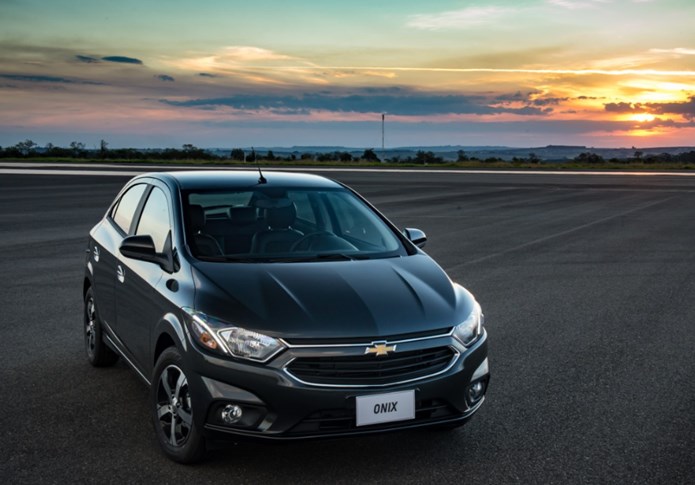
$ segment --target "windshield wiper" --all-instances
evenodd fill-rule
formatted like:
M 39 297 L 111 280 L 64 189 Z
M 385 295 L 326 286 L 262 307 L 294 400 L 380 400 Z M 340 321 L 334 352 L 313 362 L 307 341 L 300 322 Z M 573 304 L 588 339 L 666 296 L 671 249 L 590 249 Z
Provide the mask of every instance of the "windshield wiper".
M 369 256 L 357 254 L 335 253 L 322 253 L 313 255 L 299 257 L 281 258 L 272 261 L 297 262 L 331 261 L 349 261 L 370 259 Z
M 245 263 L 284 263 L 307 262 L 330 261 L 345 261 L 364 260 L 371 259 L 369 255 L 357 254 L 352 255 L 344 253 L 323 253 L 319 254 L 293 257 L 244 257 L 222 256 L 199 256 L 198 259 L 208 262 L 222 262 Z
M 350 260 L 354 260 L 356 259 L 354 255 L 350 255 L 343 253 L 328 253 L 326 254 L 318 254 L 311 258 L 313 260 L 327 261 Z
M 266 262 L 270 259 L 264 258 L 241 257 L 225 256 L 197 256 L 201 261 L 210 262 L 227 262 L 250 263 Z

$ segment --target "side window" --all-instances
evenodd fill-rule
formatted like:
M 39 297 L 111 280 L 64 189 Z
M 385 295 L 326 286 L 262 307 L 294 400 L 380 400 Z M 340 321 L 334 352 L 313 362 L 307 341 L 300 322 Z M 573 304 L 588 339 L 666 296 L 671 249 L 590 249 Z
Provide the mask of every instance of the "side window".
M 127 234 L 134 216 L 135 211 L 137 208 L 146 186 L 145 184 L 139 184 L 132 187 L 126 192 L 122 196 L 114 210 L 112 216 L 115 223 Z
M 166 238 L 170 230 L 170 223 L 168 203 L 165 194 L 161 189 L 154 187 L 151 192 L 143 209 L 135 235 L 150 235 L 154 242 L 155 248 L 157 252 L 162 252 Z

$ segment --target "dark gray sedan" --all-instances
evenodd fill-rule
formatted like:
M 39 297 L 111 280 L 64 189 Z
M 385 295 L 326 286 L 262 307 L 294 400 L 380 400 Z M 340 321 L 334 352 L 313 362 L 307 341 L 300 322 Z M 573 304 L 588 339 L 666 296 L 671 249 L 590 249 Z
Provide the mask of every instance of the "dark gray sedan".
M 95 366 L 112 365 L 120 356 L 151 387 L 151 412 L 157 436 L 166 455 L 179 462 L 194 462 L 202 457 L 207 439 L 227 436 L 284 440 L 355 435 L 423 427 L 456 427 L 466 422 L 483 403 L 489 377 L 486 334 L 481 307 L 467 290 L 450 280 L 441 268 L 420 249 L 427 240 L 423 232 L 412 228 L 400 231 L 357 193 L 340 183 L 317 176 L 274 172 L 196 171 L 146 174 L 128 181 L 99 223 L 90 231 L 84 282 L 84 323 L 87 359 Z

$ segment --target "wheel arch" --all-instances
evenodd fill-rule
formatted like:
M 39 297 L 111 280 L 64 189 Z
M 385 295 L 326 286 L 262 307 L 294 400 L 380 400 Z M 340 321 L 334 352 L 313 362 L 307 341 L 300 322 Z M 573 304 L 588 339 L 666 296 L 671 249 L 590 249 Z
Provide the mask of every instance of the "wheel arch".
M 83 287 L 82 289 L 83 301 L 86 296 L 87 291 L 91 288 L 92 284 L 91 280 L 87 277 L 85 277 L 83 281 Z
M 88 289 L 93 286 L 92 280 L 94 276 L 94 270 L 91 259 L 87 261 L 84 275 L 82 292 L 83 300 L 86 295 Z
M 151 364 L 154 368 L 159 357 L 166 348 L 175 347 L 183 354 L 187 349 L 186 333 L 183 324 L 179 318 L 172 313 L 167 313 L 162 319 L 157 326 L 154 333 L 155 337 L 153 347 Z

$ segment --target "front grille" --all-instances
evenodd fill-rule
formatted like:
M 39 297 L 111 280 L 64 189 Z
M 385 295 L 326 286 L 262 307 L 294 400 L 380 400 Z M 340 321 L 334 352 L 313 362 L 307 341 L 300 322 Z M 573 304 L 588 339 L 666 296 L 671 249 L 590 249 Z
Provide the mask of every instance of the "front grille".
M 296 436 L 309 435 L 317 433 L 326 434 L 355 431 L 359 429 L 356 425 L 356 413 L 353 399 L 351 408 L 318 411 L 308 416 L 290 430 L 288 434 Z M 382 429 L 397 428 L 404 425 L 419 424 L 438 421 L 443 419 L 456 417 L 461 415 L 450 404 L 439 399 L 416 400 L 416 414 L 414 420 L 376 424 L 365 427 L 371 429 L 375 428 Z
M 375 341 L 386 340 L 393 342 L 402 340 L 419 339 L 430 337 L 447 335 L 451 333 L 452 327 L 444 328 L 384 336 L 366 336 L 350 338 L 293 338 L 283 339 L 289 344 L 298 346 L 307 345 L 323 345 L 356 344 Z
M 413 380 L 429 376 L 444 371 L 450 364 L 455 355 L 453 349 L 444 346 L 434 348 L 392 353 L 387 356 L 364 355 L 350 356 L 302 357 L 291 362 L 287 369 L 289 373 L 304 382 L 319 385 L 363 386 L 384 385 Z

